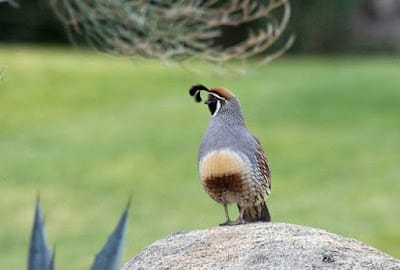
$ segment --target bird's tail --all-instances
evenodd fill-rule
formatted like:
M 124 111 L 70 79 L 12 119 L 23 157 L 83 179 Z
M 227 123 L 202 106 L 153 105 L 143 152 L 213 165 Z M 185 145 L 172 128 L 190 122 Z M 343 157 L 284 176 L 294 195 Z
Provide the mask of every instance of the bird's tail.
M 244 209 L 243 216 L 243 220 L 246 222 L 252 222 L 263 221 L 267 222 L 271 221 L 271 217 L 265 201 L 262 201 L 260 204 L 249 207 Z M 241 208 L 238 204 L 239 211 L 241 211 Z

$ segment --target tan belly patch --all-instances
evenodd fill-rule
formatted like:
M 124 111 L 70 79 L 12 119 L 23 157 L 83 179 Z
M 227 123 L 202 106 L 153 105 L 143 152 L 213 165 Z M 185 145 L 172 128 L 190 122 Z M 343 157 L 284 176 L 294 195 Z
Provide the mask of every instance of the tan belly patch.
M 204 157 L 200 162 L 200 166 L 199 166 L 201 178 L 205 178 L 225 175 L 240 174 L 246 171 L 246 166 L 242 159 L 236 154 L 230 151 L 225 150 L 216 151 L 212 152 Z
M 230 203 L 236 201 L 247 188 L 246 183 L 246 165 L 242 159 L 236 154 L 230 151 L 224 150 L 213 152 L 205 156 L 200 162 L 199 167 L 202 185 L 213 199 L 222 203 Z

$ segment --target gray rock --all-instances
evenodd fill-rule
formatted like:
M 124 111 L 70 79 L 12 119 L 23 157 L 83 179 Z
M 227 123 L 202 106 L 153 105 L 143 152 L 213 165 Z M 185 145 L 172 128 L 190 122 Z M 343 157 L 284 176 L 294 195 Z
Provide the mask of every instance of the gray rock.
M 137 256 L 126 263 L 123 270 L 146 269 L 375 269 L 400 269 L 400 261 L 378 250 L 358 241 L 330 233 L 323 230 L 282 223 L 254 223 L 250 224 L 225 227 L 219 227 L 196 231 L 176 233 L 155 242 L 146 248 Z

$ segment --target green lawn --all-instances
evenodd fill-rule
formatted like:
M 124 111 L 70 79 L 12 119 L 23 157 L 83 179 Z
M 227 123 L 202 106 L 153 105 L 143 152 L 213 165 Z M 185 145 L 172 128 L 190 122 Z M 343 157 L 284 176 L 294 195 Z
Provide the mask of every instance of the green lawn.
M 199 229 L 214 226 L 224 220 L 223 209 L 207 196 L 199 183 L 196 163 L 198 147 L 209 117 L 206 107 L 195 103 L 188 93 L 190 85 L 200 82 L 208 86 L 223 85 L 234 91 L 240 99 L 248 126 L 260 139 L 270 160 L 272 169 L 272 194 L 267 201 L 274 221 L 285 222 L 321 228 L 366 242 L 396 257 L 400 257 L 400 75 L 399 59 L 325 58 L 283 58 L 242 77 L 231 74 L 219 76 L 205 72 L 189 72 L 178 66 L 163 65 L 148 61 L 128 60 L 71 49 L 4 47 L 0 48 L 0 66 L 8 66 L 0 83 L 0 233 L 0 269 L 26 269 L 27 252 L 36 193 L 40 191 L 49 242 L 56 245 L 56 269 L 87 269 L 116 223 L 131 193 L 132 205 L 124 258 L 124 262 L 155 240 L 177 231 Z

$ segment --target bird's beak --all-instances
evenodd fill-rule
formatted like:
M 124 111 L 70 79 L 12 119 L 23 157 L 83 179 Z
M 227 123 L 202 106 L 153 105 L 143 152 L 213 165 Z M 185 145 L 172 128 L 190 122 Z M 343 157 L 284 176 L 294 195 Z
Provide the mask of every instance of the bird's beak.
M 208 104 L 206 105 L 210 104 L 210 102 L 208 99 L 203 103 L 206 104 Z

